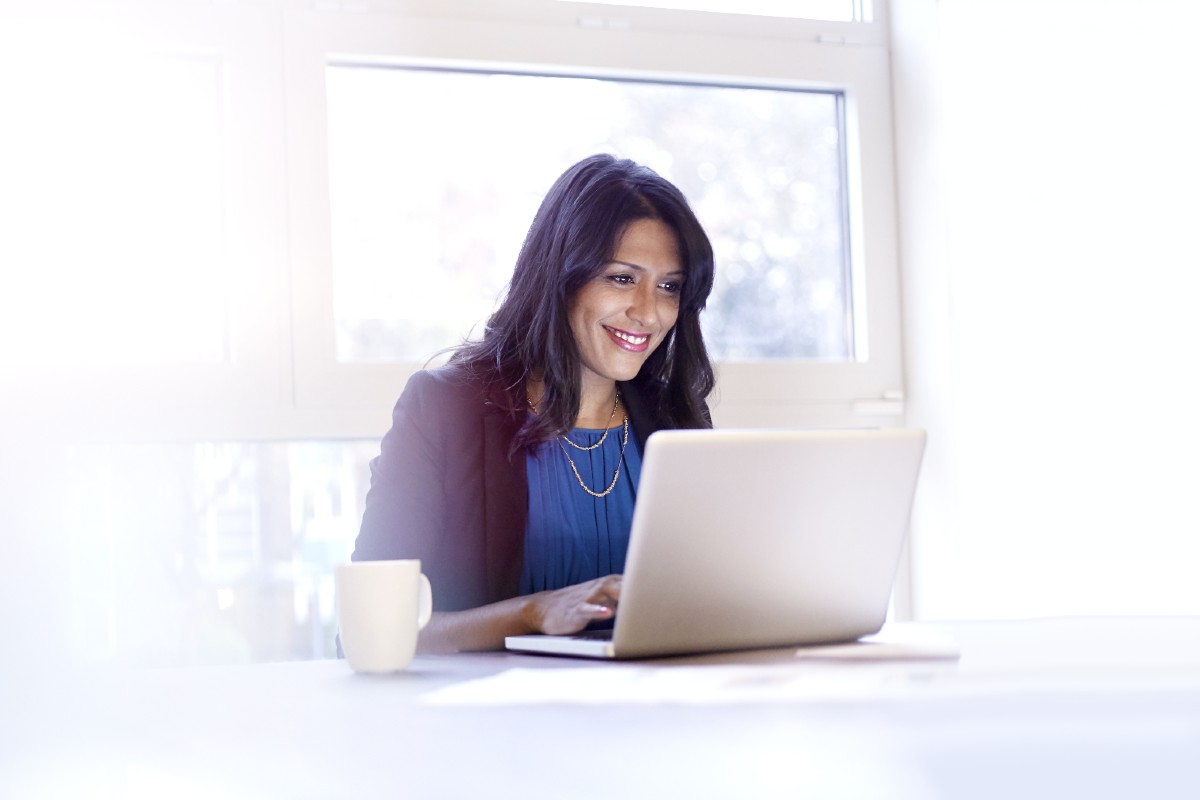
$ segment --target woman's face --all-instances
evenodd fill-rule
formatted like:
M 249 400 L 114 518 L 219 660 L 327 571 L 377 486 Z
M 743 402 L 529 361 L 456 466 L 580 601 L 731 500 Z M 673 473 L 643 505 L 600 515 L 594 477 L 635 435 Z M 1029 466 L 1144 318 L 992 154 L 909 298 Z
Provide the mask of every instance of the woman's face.
M 685 275 L 680 259 L 677 239 L 671 228 L 660 220 L 640 219 L 630 224 L 621 235 L 612 261 L 576 293 L 569 310 L 569 320 L 581 357 L 583 391 L 592 386 L 602 390 L 613 381 L 627 381 L 635 377 L 644 363 L 670 332 L 678 318 L 680 295 Z

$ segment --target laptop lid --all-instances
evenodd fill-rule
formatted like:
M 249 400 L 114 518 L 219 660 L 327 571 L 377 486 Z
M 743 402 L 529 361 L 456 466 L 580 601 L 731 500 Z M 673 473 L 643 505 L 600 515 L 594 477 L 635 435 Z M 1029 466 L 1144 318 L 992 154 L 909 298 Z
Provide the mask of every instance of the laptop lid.
M 923 431 L 905 429 L 765 430 L 716 429 L 656 432 L 646 444 L 621 595 L 611 643 L 576 637 L 509 637 L 509 649 L 627 658 L 854 640 L 879 630 L 885 620 L 894 577 L 904 542 L 925 441 Z M 564 650 L 551 640 L 566 640 Z

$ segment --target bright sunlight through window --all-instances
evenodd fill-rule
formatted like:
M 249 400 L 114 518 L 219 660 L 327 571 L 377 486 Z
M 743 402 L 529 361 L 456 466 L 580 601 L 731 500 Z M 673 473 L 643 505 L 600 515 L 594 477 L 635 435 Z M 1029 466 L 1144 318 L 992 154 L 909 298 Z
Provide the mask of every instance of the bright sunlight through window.
M 0 293 L 0 365 L 228 362 L 233 359 L 223 224 L 223 172 L 222 63 L 214 56 L 141 52 L 105 43 L 73 43 L 56 38 L 54 48 L 33 48 L 20 55 L 22 78 L 0 81 L 0 101 L 5 117 L 0 167 L 6 185 L 0 191 L 0 209 L 6 224 L 0 259 L 6 263 L 4 292 Z
M 842 98 L 838 92 L 439 70 L 336 65 L 327 70 L 337 355 L 342 362 L 423 360 L 478 331 L 500 297 L 538 203 L 557 175 L 580 157 L 606 151 L 644 163 L 676 183 L 688 197 L 714 243 L 718 265 L 716 290 L 702 319 L 713 356 L 728 360 L 797 359 L 844 361 L 855 358 L 844 188 Z

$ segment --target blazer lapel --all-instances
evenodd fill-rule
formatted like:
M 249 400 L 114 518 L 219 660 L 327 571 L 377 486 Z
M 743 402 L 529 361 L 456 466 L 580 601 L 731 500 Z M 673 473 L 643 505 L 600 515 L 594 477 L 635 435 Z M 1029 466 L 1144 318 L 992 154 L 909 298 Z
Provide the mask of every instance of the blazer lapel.
M 528 501 L 528 489 L 524 456 L 517 454 L 510 462 L 508 450 L 517 429 L 516 424 L 496 406 L 490 403 L 484 416 L 483 465 L 484 483 L 485 547 L 487 570 L 487 591 L 490 602 L 517 596 L 523 559 L 525 529 Z

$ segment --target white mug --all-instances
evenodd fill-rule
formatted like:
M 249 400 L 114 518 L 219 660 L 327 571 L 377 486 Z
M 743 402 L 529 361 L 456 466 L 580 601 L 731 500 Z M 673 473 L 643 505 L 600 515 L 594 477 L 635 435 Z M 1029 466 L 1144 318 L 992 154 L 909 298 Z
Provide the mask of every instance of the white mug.
M 353 561 L 335 566 L 335 593 L 341 646 L 349 664 L 356 672 L 385 673 L 405 669 L 411 662 L 415 651 L 418 633 L 429 621 L 432 611 L 432 595 L 429 580 L 420 570 L 420 560 Z

